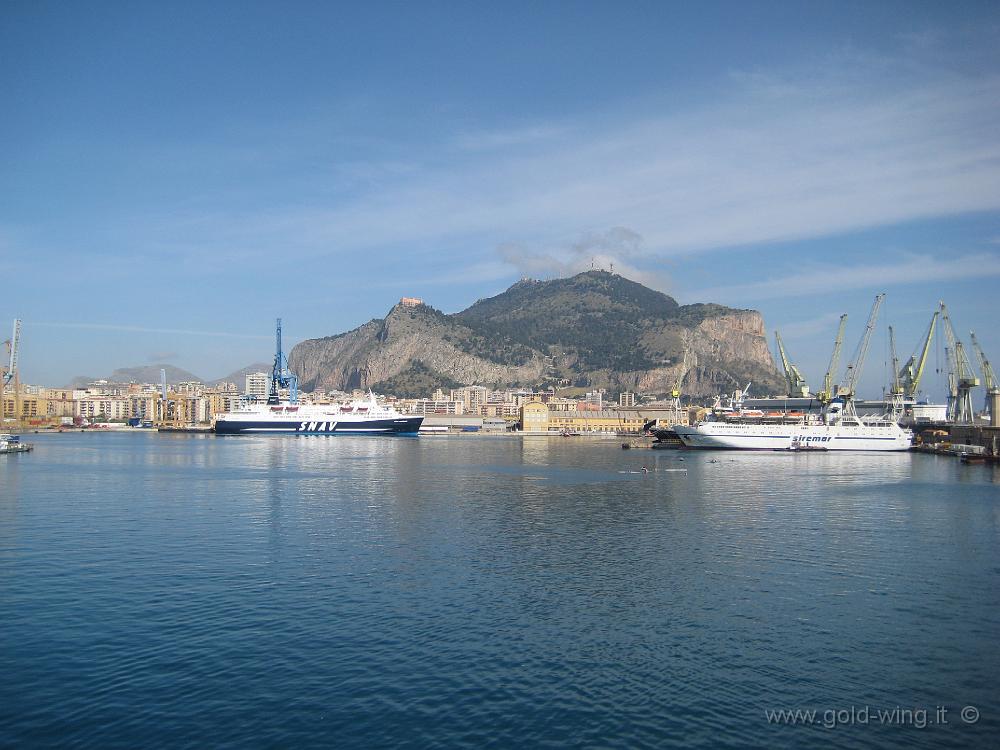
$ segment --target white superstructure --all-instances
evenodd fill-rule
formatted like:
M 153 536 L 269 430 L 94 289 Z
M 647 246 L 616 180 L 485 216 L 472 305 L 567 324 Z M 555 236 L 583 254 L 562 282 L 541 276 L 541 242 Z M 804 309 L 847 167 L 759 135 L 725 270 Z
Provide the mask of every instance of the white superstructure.
M 719 419 L 701 421 L 692 426 L 676 425 L 672 428 L 686 447 L 701 448 L 758 450 L 838 450 L 861 451 L 906 451 L 912 446 L 913 432 L 884 417 L 862 418 L 853 413 L 844 413 L 840 402 L 834 401 L 820 419 L 804 415 L 767 415 L 763 413 L 736 412 Z

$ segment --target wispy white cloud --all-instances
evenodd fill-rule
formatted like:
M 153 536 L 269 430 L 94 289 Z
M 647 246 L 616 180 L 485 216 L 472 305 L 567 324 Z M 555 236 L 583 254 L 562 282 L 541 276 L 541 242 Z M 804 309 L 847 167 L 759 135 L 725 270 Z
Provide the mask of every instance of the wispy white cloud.
M 961 255 L 943 252 L 936 254 L 909 254 L 890 261 L 867 264 L 855 264 L 849 267 L 826 264 L 815 264 L 791 274 L 747 283 L 716 286 L 687 291 L 685 297 L 701 300 L 761 300 L 791 298 L 871 288 L 883 288 L 886 284 L 901 285 L 920 283 L 933 283 L 983 277 L 1000 276 L 1000 254 L 980 253 Z
M 246 339 L 269 339 L 269 336 L 228 332 L 147 327 L 128 325 L 76 322 L 31 322 L 32 326 L 66 329 L 79 329 L 113 331 L 132 333 L 161 334 L 174 334 L 200 336 L 222 337 Z
M 572 238 L 624 225 L 644 238 L 639 256 L 663 257 L 733 246 L 825 236 L 911 220 L 1000 209 L 1000 145 L 994 130 L 1000 115 L 1000 75 L 962 78 L 948 75 L 903 78 L 877 68 L 862 76 L 856 68 L 829 72 L 821 79 L 751 77 L 734 83 L 709 106 L 682 114 L 633 119 L 614 125 L 580 125 L 564 135 L 530 143 L 531 128 L 480 136 L 481 150 L 460 157 L 446 148 L 373 191 L 360 191 L 344 202 L 267 210 L 240 219 L 207 217 L 201 227 L 212 242 L 245 251 L 278 244 L 294 257 L 433 248 L 441 263 L 453 262 L 446 249 L 481 255 L 500 246 L 500 255 L 524 269 L 533 253 L 543 265 L 563 254 L 572 257 Z M 469 137 L 454 149 L 467 152 L 474 138 Z M 618 256 L 622 269 L 630 259 Z
M 650 286 L 665 289 L 670 281 L 664 272 L 642 269 L 633 262 L 645 254 L 642 237 L 637 233 L 625 227 L 615 227 L 604 232 L 589 232 L 573 242 L 557 244 L 545 249 L 537 249 L 521 244 L 508 243 L 500 246 L 498 250 L 501 260 L 515 268 L 521 277 L 545 278 L 567 276 L 591 269 L 612 271 Z
M 830 331 L 835 331 L 839 322 L 840 313 L 828 313 L 806 320 L 800 320 L 776 326 L 784 339 L 793 340 L 804 338 L 813 338 L 818 335 Z

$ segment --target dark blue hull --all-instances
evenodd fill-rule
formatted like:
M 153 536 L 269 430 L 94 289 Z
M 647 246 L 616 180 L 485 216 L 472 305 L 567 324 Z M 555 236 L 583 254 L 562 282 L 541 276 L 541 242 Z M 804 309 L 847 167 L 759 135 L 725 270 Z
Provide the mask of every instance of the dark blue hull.
M 215 429 L 216 434 L 266 434 L 270 433 L 283 434 L 319 435 L 352 434 L 385 435 L 412 435 L 417 433 L 423 420 L 423 416 L 379 420 L 357 421 L 334 421 L 268 420 L 233 420 L 221 419 L 216 422 Z

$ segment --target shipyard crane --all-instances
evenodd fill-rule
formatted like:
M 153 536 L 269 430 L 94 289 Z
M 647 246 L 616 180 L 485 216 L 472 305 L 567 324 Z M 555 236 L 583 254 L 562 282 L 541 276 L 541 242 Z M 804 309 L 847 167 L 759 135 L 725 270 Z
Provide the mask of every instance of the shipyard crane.
M 671 392 L 672 404 L 675 420 L 679 422 L 680 414 L 680 408 L 681 386 L 689 370 L 688 361 L 688 349 L 686 345 L 683 351 L 682 366 L 674 383 Z
M 842 314 L 840 317 L 839 325 L 831 358 L 828 368 L 824 376 L 823 388 L 817 395 L 818 400 L 823 404 L 829 403 L 835 395 L 833 382 L 837 372 L 844 338 L 847 314 Z
M 933 314 L 927 330 L 924 336 L 919 356 L 915 351 L 894 377 L 899 382 L 904 399 L 915 399 L 931 347 L 932 341 L 939 313 L 936 309 Z
M 858 384 L 868 352 L 877 317 L 885 294 L 880 292 L 875 298 L 864 333 L 855 352 L 852 360 L 847 366 L 844 386 L 838 391 L 838 396 L 844 399 L 846 413 L 854 410 L 853 402 Z
M 279 388 L 289 388 L 289 404 L 296 404 L 298 397 L 297 377 L 288 369 L 288 364 L 282 349 L 282 330 L 281 317 L 276 320 L 276 352 L 272 370 L 272 376 L 270 390 L 267 403 L 271 405 L 278 405 L 280 401 Z
M 788 360 L 780 334 L 776 329 L 775 336 L 778 350 L 786 381 L 788 396 L 792 398 L 809 397 L 809 387 L 796 366 Z
M 890 414 L 894 420 L 899 418 L 903 411 L 904 395 L 904 391 L 895 343 L 894 330 L 892 326 L 888 326 L 888 337 L 889 343 L 892 378 L 892 382 L 890 387 L 889 402 Z
M 21 328 L 21 319 L 15 319 L 13 323 L 12 337 L 4 342 L 8 351 L 8 366 L 3 369 L 2 380 L 0 384 L 0 425 L 4 424 L 6 401 L 6 388 L 13 380 L 13 417 L 16 424 L 20 419 L 20 403 L 18 362 Z
M 986 413 L 990 415 L 991 419 L 995 416 L 993 413 L 993 403 L 994 397 L 1000 394 L 1000 385 L 997 381 L 993 368 L 982 349 L 974 333 L 970 331 L 970 340 L 980 364 L 980 368 L 983 378 L 983 384 L 986 390 L 986 405 L 985 409 Z
M 945 304 L 940 301 L 940 313 L 948 346 L 949 362 L 949 419 L 958 424 L 971 424 L 974 420 L 974 413 L 972 405 L 971 391 L 981 383 L 973 370 L 963 345 L 957 338 Z

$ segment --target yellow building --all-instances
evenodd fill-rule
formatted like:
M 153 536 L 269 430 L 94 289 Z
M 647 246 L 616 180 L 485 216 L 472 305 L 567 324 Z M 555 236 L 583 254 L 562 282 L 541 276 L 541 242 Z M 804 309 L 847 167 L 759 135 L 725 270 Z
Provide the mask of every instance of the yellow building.
M 549 429 L 561 432 L 565 431 L 585 433 L 592 432 L 641 432 L 646 420 L 636 410 L 628 409 L 618 410 L 583 411 L 573 412 L 552 412 L 549 416 Z
M 18 398 L 20 402 L 20 411 L 18 418 L 22 420 L 33 419 L 43 419 L 49 417 L 49 403 L 47 399 L 34 395 L 29 395 L 21 393 Z M 4 417 L 8 419 L 15 418 L 16 404 L 14 394 L 9 392 L 4 398 L 3 411 Z
M 523 432 L 530 433 L 547 433 L 549 429 L 550 414 L 547 405 L 538 401 L 532 401 L 521 406 L 521 427 Z

